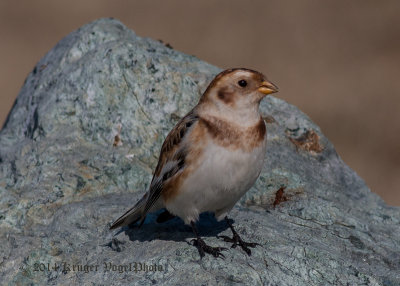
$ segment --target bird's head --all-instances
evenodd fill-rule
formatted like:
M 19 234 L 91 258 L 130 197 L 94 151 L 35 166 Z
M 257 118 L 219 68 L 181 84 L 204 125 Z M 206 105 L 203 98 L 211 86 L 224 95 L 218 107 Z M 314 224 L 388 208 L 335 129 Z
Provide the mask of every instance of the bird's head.
M 214 78 L 200 99 L 200 104 L 204 105 L 204 110 L 209 108 L 209 112 L 218 113 L 222 116 L 226 116 L 231 119 L 235 119 L 241 121 L 240 118 L 246 121 L 246 117 L 251 117 L 258 116 L 258 109 L 260 102 L 266 95 L 277 92 L 278 88 L 273 84 L 267 80 L 265 76 L 259 72 L 253 70 L 242 68 L 236 68 L 223 71 Z

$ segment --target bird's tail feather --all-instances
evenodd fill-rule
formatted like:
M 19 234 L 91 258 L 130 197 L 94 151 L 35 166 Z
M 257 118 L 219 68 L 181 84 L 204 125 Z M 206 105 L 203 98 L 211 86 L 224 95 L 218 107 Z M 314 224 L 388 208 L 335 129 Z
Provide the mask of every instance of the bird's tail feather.
M 145 208 L 146 202 L 147 194 L 141 198 L 135 205 L 120 217 L 110 226 L 110 230 L 113 229 L 131 224 L 135 223 L 136 222 L 140 219 L 142 218 L 144 209 Z

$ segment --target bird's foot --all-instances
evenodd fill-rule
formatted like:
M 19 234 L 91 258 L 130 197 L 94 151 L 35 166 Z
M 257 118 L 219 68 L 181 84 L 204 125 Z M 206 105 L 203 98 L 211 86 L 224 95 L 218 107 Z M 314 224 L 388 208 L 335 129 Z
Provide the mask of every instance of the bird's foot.
M 254 248 L 258 245 L 261 245 L 258 243 L 246 242 L 241 239 L 239 235 L 235 232 L 234 231 L 232 239 L 230 237 L 223 235 L 218 237 L 223 239 L 225 242 L 229 242 L 233 243 L 231 247 L 231 248 L 235 248 L 239 245 L 249 256 L 251 255 L 251 251 L 249 247 Z
M 205 255 L 205 253 L 208 253 L 212 255 L 217 258 L 218 257 L 225 258 L 225 257 L 222 253 L 222 251 L 227 250 L 227 248 L 221 247 L 212 247 L 206 244 L 201 238 L 197 238 L 192 240 L 194 246 L 196 246 L 202 259 Z

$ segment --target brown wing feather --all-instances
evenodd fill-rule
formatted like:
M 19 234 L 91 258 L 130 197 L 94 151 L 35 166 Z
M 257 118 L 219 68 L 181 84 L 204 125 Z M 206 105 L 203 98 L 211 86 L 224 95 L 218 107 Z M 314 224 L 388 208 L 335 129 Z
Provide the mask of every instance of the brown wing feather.
M 193 110 L 183 118 L 176 125 L 167 136 L 162 146 L 158 163 L 150 187 L 149 194 L 142 216 L 142 221 L 143 221 L 148 211 L 160 196 L 163 189 L 164 182 L 172 177 L 185 167 L 185 159 L 187 152 L 187 148 L 181 144 L 180 144 L 192 126 L 198 119 L 198 118 Z M 165 169 L 166 165 L 168 170 Z M 171 164 L 167 166 L 167 163 Z
M 170 132 L 167 136 L 163 144 L 161 149 L 158 163 L 153 178 L 159 176 L 166 162 L 172 159 L 177 149 L 179 144 L 187 133 L 187 132 L 194 122 L 198 120 L 198 117 L 194 114 L 193 110 L 190 112 L 177 123 L 177 124 Z

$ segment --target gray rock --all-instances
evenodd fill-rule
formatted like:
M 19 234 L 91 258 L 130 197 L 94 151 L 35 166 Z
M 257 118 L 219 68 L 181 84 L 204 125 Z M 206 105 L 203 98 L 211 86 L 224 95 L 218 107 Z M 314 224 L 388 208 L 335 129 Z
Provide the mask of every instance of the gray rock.
M 244 196 L 231 213 L 238 231 L 245 239 L 261 243 L 249 258 L 240 248 L 225 251 L 226 260 L 207 256 L 200 261 L 198 251 L 190 243 L 193 236 L 190 228 L 177 218 L 162 224 L 154 223 L 156 215 L 150 215 L 142 227 L 126 228 L 110 233 L 108 226 L 141 196 L 149 185 L 163 139 L 178 120 L 195 105 L 202 92 L 219 69 L 196 58 L 176 51 L 154 40 L 139 37 L 115 19 L 101 19 L 85 26 L 65 37 L 40 61 L 29 75 L 0 134 L 0 279 L 2 285 L 151 285 L 155 284 L 180 285 L 400 285 L 400 209 L 388 206 L 365 185 L 364 181 L 339 158 L 332 145 L 311 120 L 294 106 L 272 96 L 264 101 L 261 108 L 266 120 L 269 138 L 267 156 L 262 174 L 253 188 Z M 231 235 L 224 222 L 217 223 L 211 215 L 204 214 L 199 224 L 200 231 L 210 245 L 229 246 L 215 236 L 219 234 Z

